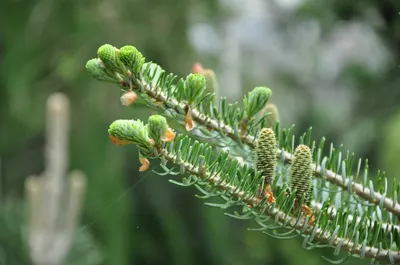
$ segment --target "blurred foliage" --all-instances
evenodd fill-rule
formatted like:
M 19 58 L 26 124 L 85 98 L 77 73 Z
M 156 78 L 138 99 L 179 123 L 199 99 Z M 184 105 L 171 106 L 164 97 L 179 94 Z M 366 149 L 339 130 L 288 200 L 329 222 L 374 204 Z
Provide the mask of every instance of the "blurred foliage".
M 390 53 L 390 60 L 385 68 L 373 71 L 364 64 L 360 63 L 347 64 L 343 69 L 340 82 L 336 85 L 349 84 L 355 89 L 356 98 L 352 107 L 352 113 L 344 118 L 351 126 L 344 132 L 333 127 L 327 138 L 338 139 L 346 144 L 346 148 L 357 149 L 357 155 L 369 157 L 372 161 L 372 167 L 376 169 L 378 165 L 373 159 L 379 151 L 376 145 L 380 143 L 381 135 L 385 134 L 385 124 L 388 116 L 393 115 L 398 107 L 400 100 L 400 70 L 399 66 L 400 58 L 400 1 L 395 0 L 381 1 L 368 0 L 364 1 L 336 1 L 332 0 L 326 1 L 320 1 L 306 0 L 297 11 L 297 17 L 308 17 L 317 18 L 322 28 L 322 33 L 325 37 L 338 24 L 345 22 L 360 21 L 372 27 Z M 318 120 L 310 125 L 317 127 L 325 115 L 318 116 L 319 110 L 313 112 L 312 116 Z M 337 107 L 341 107 L 339 101 Z
M 108 124 L 117 118 L 145 118 L 149 113 L 143 109 L 136 108 L 136 113 L 121 107 L 119 100 L 120 92 L 91 79 L 84 69 L 85 62 L 94 56 L 93 51 L 103 43 L 109 42 L 119 46 L 134 44 L 150 60 L 157 61 L 168 70 L 182 76 L 190 72 L 193 62 L 204 60 L 188 44 L 188 28 L 192 22 L 191 16 L 219 24 L 223 17 L 217 0 L 188 0 L 154 1 L 124 0 L 80 1 L 76 0 L 64 1 L 39 0 L 35 1 L 3 0 L 0 4 L 0 108 L 1 207 L 1 238 L 0 264 L 27 264 L 18 223 L 12 218 L 21 218 L 21 212 L 9 213 L 5 198 L 12 196 L 18 203 L 23 197 L 23 184 L 26 177 L 43 171 L 45 101 L 50 93 L 63 90 L 71 99 L 73 109 L 71 137 L 71 168 L 79 168 L 88 176 L 88 188 L 81 232 L 92 235 L 87 237 L 77 237 L 77 241 L 94 240 L 101 251 L 101 255 L 94 249 L 79 249 L 95 259 L 105 257 L 103 264 L 123 265 L 129 264 L 297 264 L 301 259 L 309 264 L 325 264 L 318 254 L 306 252 L 296 240 L 278 241 L 258 233 L 246 230 L 246 225 L 226 217 L 220 211 L 204 207 L 192 194 L 192 190 L 182 190 L 168 183 L 166 178 L 155 177 L 150 173 L 138 173 L 139 164 L 137 152 L 133 147 L 116 148 L 107 139 Z M 350 123 L 355 125 L 348 130 L 355 135 L 373 133 L 371 139 L 359 155 L 369 157 L 371 161 L 378 160 L 377 151 L 385 130 L 389 130 L 381 152 L 382 162 L 393 175 L 398 171 L 397 154 L 400 149 L 395 149 L 397 128 L 382 127 L 390 113 L 394 113 L 400 101 L 398 68 L 390 68 L 380 75 L 371 74 L 361 64 L 346 68 L 347 82 L 354 82 L 358 97 Z M 317 1 L 307 0 L 299 9 L 298 16 L 318 17 L 327 32 L 338 20 L 350 20 L 361 16 L 373 7 L 383 18 L 383 24 L 376 29 L 390 49 L 395 63 L 400 61 L 400 48 L 399 1 Z M 312 94 L 303 96 L 309 99 L 308 113 L 297 122 L 301 129 L 311 125 L 322 131 L 335 121 L 324 122 L 323 110 L 314 109 Z M 340 139 L 345 132 L 333 131 L 327 139 Z M 371 123 L 378 129 L 368 132 Z M 355 144 L 364 145 L 353 137 Z M 83 259 L 80 264 L 91 264 Z M 204 58 L 210 62 L 214 58 Z
M 395 115 L 389 119 L 385 127 L 385 133 L 382 137 L 381 145 L 379 149 L 381 153 L 380 162 L 388 175 L 397 177 L 399 180 L 400 165 L 399 161 L 400 147 L 400 141 L 399 137 L 400 127 L 400 113 L 398 110 Z

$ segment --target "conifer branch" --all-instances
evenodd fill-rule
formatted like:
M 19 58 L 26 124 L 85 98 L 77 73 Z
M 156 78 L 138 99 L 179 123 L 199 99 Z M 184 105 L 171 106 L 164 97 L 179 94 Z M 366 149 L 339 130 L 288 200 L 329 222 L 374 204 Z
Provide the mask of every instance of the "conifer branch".
M 300 219 L 293 217 L 288 217 L 287 213 L 285 213 L 273 207 L 269 207 L 264 204 L 263 200 L 253 194 L 249 194 L 230 184 L 221 179 L 219 175 L 210 176 L 210 174 L 189 163 L 183 163 L 178 160 L 176 156 L 169 154 L 167 150 L 163 149 L 159 149 L 159 155 L 168 161 L 178 166 L 182 165 L 189 174 L 193 174 L 220 189 L 228 192 L 230 196 L 246 203 L 250 208 L 259 209 L 260 214 L 264 214 L 274 218 L 278 223 L 285 224 L 290 227 L 300 231 L 306 227 L 307 219 Z M 395 264 L 400 263 L 400 253 L 393 252 L 390 250 L 382 250 L 374 247 L 370 247 L 367 249 L 360 244 L 356 244 L 345 238 L 339 237 L 335 237 L 332 240 L 332 235 L 319 228 L 316 229 L 312 226 L 308 226 L 302 235 L 309 236 L 314 233 L 314 240 L 322 244 L 329 244 L 331 248 L 336 248 L 340 245 L 342 250 L 352 255 L 358 255 L 377 260 L 388 260 L 389 254 L 395 263 Z
M 265 233 L 281 238 L 296 235 L 304 236 L 303 246 L 308 249 L 320 246 L 335 248 L 335 256 L 341 249 L 353 256 L 368 257 L 376 261 L 385 260 L 392 264 L 400 262 L 400 231 L 397 223 L 400 216 L 400 206 L 397 202 L 397 195 L 400 191 L 399 184 L 392 193 L 392 199 L 388 197 L 387 180 L 381 172 L 373 183 L 368 177 L 368 163 L 364 167 L 363 185 L 352 181 L 358 179 L 361 167 L 361 159 L 358 164 L 357 173 L 353 174 L 354 154 L 342 157 L 341 147 L 336 151 L 331 144 L 330 154 L 322 159 L 325 140 L 321 140 L 318 146 L 311 139 L 311 129 L 300 138 L 295 152 L 295 138 L 291 129 L 279 129 L 277 106 L 271 106 L 268 102 L 272 91 L 265 87 L 257 87 L 243 98 L 244 108 L 239 108 L 237 104 L 227 104 L 225 97 L 216 103 L 212 94 L 207 93 L 206 82 L 215 81 L 214 77 L 207 81 L 201 74 L 191 74 L 177 81 L 173 74 L 168 74 L 156 64 L 146 63 L 144 57 L 132 46 L 124 46 L 120 50 L 110 45 L 104 45 L 98 49 L 98 58 L 89 60 L 86 66 L 89 73 L 98 80 L 117 84 L 123 88 L 122 104 L 127 106 L 139 99 L 155 110 L 183 124 L 186 129 L 202 139 L 203 143 L 191 141 L 189 136 L 175 135 L 164 117 L 156 115 L 150 117 L 147 125 L 140 121 L 117 120 L 109 128 L 110 139 L 116 144 L 136 144 L 139 150 L 141 166 L 140 171 L 147 170 L 150 166 L 149 159 L 160 158 L 163 172 L 156 172 L 161 175 L 190 175 L 183 183 L 171 182 L 183 186 L 196 186 L 203 195 L 198 197 L 207 198 L 218 196 L 226 202 L 222 204 L 207 203 L 207 205 L 224 209 L 237 205 L 243 206 L 242 214 L 226 214 L 239 219 L 254 219 Z M 273 109 L 275 119 L 270 117 L 269 109 Z
M 180 168 L 180 173 L 194 177 L 179 185 L 188 186 L 194 185 L 205 194 L 205 198 L 218 196 L 226 200 L 226 204 L 216 206 L 224 209 L 242 204 L 244 213 L 248 215 L 247 219 L 253 219 L 263 227 L 267 229 L 268 225 L 264 223 L 270 219 L 275 223 L 286 229 L 295 229 L 296 233 L 304 237 L 304 245 L 312 247 L 317 245 L 335 248 L 335 253 L 341 250 L 352 256 L 366 257 L 371 259 L 388 261 L 392 264 L 400 263 L 400 252 L 392 250 L 393 238 L 395 233 L 382 229 L 382 225 L 367 226 L 372 223 L 369 218 L 364 215 L 358 222 L 352 222 L 351 227 L 343 209 L 338 209 L 335 218 L 331 218 L 330 208 L 323 206 L 316 217 L 314 213 L 310 215 L 306 212 L 298 211 L 293 200 L 298 194 L 290 195 L 290 189 L 284 189 L 279 192 L 276 203 L 271 203 L 264 197 L 259 197 L 256 187 L 259 187 L 264 180 L 252 171 L 240 166 L 236 160 L 230 160 L 226 166 L 218 163 L 227 159 L 227 151 L 213 159 L 212 150 L 209 146 L 192 141 L 186 136 L 178 135 L 174 141 L 166 145 L 157 145 L 149 146 L 147 154 L 152 154 L 152 157 L 161 159 L 164 169 L 168 162 L 174 167 Z M 127 121 L 121 120 L 111 124 L 109 132 L 111 137 L 116 137 L 120 140 L 128 140 L 134 144 L 142 144 L 148 139 L 139 139 L 135 135 L 141 135 L 144 128 L 135 121 Z M 379 236 L 382 242 L 376 242 Z M 198 156 L 199 152 L 206 156 Z M 156 143 L 159 139 L 153 139 Z M 238 175 L 237 172 L 245 172 Z M 215 188 L 218 192 L 212 192 Z
M 234 129 L 220 121 L 208 117 L 201 113 L 196 109 L 192 107 L 192 117 L 195 122 L 204 126 L 210 130 L 223 132 L 226 137 L 228 137 L 234 141 L 241 141 L 253 149 L 255 148 L 256 142 L 255 136 L 251 135 L 245 135 L 240 138 L 240 128 L 238 133 Z M 383 207 L 394 214 L 400 217 L 400 206 L 398 203 L 376 191 L 372 192 L 369 188 L 365 187 L 358 183 L 352 183 L 352 191 L 362 198 L 368 200 L 368 201 L 377 205 L 383 201 Z M 164 112 L 166 108 L 165 106 L 168 106 L 178 112 L 182 109 L 186 109 L 190 106 L 184 102 L 179 102 L 173 98 L 168 98 L 160 89 L 154 88 L 142 81 L 137 79 L 137 85 L 151 98 L 164 105 L 158 104 L 158 110 Z M 347 191 L 349 183 L 349 179 L 345 178 L 341 175 L 329 170 L 323 171 L 321 165 L 316 165 L 314 162 L 311 166 L 316 175 L 314 176 L 323 178 L 327 181 L 340 187 Z M 277 158 L 283 158 L 283 163 L 290 164 L 293 162 L 293 155 L 278 148 L 277 151 Z

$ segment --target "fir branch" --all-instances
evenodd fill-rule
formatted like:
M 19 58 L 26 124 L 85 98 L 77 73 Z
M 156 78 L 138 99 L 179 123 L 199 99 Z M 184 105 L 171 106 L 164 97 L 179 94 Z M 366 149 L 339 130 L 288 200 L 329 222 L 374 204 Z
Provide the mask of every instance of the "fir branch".
M 196 109 L 192 107 L 192 117 L 195 122 L 204 126 L 208 129 L 212 131 L 222 132 L 224 136 L 229 138 L 236 142 L 241 141 L 246 144 L 252 149 L 255 148 L 256 142 L 255 136 L 249 134 L 241 136 L 239 128 L 237 132 L 230 126 L 221 121 L 216 120 L 206 116 Z M 160 112 L 164 112 L 167 107 L 174 109 L 177 113 L 182 109 L 186 109 L 190 106 L 183 102 L 179 102 L 175 99 L 170 97 L 169 98 L 159 89 L 153 87 L 141 80 L 136 80 L 138 87 L 151 98 L 160 103 L 164 103 L 156 106 Z M 372 192 L 369 188 L 365 187 L 358 183 L 352 183 L 352 191 L 360 197 L 378 205 L 379 205 L 383 199 L 383 207 L 397 216 L 400 216 L 400 206 L 398 203 L 376 191 Z M 312 163 L 311 167 L 312 167 L 316 177 L 324 178 L 325 180 L 338 186 L 348 191 L 349 179 L 345 178 L 341 175 L 336 173 L 331 170 L 325 170 L 319 165 Z M 283 163 L 290 164 L 293 162 L 293 154 L 290 153 L 278 148 L 277 151 L 277 158 L 283 158 Z
M 248 219 L 253 219 L 260 224 L 263 230 L 271 229 L 265 222 L 271 219 L 277 226 L 272 229 L 282 228 L 303 236 L 306 247 L 324 246 L 334 248 L 336 254 L 341 250 L 353 256 L 367 257 L 372 259 L 388 261 L 392 264 L 400 263 L 400 253 L 394 251 L 394 240 L 398 239 L 398 230 L 385 231 L 381 224 L 372 226 L 367 226 L 372 221 L 364 214 L 358 222 L 350 222 L 347 216 L 346 207 L 337 210 L 335 218 L 331 218 L 329 207 L 322 207 L 315 220 L 311 221 L 315 215 L 296 210 L 293 198 L 298 195 L 288 193 L 285 189 L 281 189 L 277 197 L 277 202 L 272 204 L 257 195 L 257 189 L 264 181 L 259 174 L 243 166 L 239 165 L 237 161 L 228 159 L 228 152 L 222 152 L 218 155 L 214 154 L 210 146 L 191 141 L 188 136 L 178 135 L 174 141 L 162 146 L 157 147 L 157 157 L 163 161 L 162 165 L 166 166 L 168 162 L 180 169 L 181 173 L 195 178 L 181 185 L 186 186 L 195 185 L 207 198 L 218 196 L 227 201 L 225 204 L 207 204 L 225 209 L 239 205 L 243 206 Z M 119 140 L 131 139 L 129 132 L 137 135 L 142 128 L 136 127 L 136 131 L 126 130 L 129 126 L 124 125 L 117 127 L 123 123 L 120 121 L 113 125 L 112 136 L 125 135 Z M 124 121 L 129 124 L 134 121 Z M 305 199 L 304 195 L 301 200 Z
M 263 214 L 272 217 L 278 224 L 283 224 L 287 227 L 295 229 L 308 239 L 312 234 L 314 241 L 320 244 L 326 244 L 335 249 L 339 247 L 342 250 L 354 256 L 359 256 L 377 260 L 389 261 L 392 264 L 400 264 L 400 253 L 390 250 L 385 250 L 374 247 L 368 247 L 364 244 L 357 244 L 351 241 L 351 239 L 335 236 L 334 234 L 327 232 L 323 229 L 312 226 L 307 226 L 308 219 L 300 219 L 297 217 L 291 217 L 286 213 L 279 210 L 273 207 L 268 207 L 263 200 L 252 194 L 248 194 L 237 187 L 226 182 L 218 175 L 209 176 L 210 174 L 189 163 L 180 161 L 177 157 L 169 153 L 164 149 L 159 150 L 159 155 L 168 161 L 179 166 L 183 166 L 187 173 L 195 175 L 222 190 L 227 191 L 229 195 L 245 203 L 248 207 L 260 210 L 257 214 Z M 390 231 L 390 225 L 386 224 L 381 227 Z M 361 223 L 359 218 L 355 225 L 357 225 Z M 371 226 L 371 230 L 373 230 L 373 226 Z
M 374 184 L 368 177 L 368 163 L 365 164 L 363 184 L 356 183 L 361 169 L 361 159 L 359 161 L 356 174 L 352 174 L 355 154 L 343 156 L 340 146 L 336 151 L 331 144 L 328 156 L 322 158 L 325 139 L 321 140 L 318 146 L 311 139 L 311 129 L 299 138 L 300 148 L 306 156 L 297 160 L 293 153 L 295 149 L 295 139 L 292 128 L 280 130 L 278 121 L 275 125 L 276 148 L 273 139 L 265 146 L 266 150 L 257 149 L 260 130 L 274 123 L 267 120 L 269 113 L 259 116 L 268 108 L 267 103 L 271 93 L 269 88 L 257 87 L 244 98 L 244 109 L 240 109 L 237 104 L 228 104 L 224 97 L 215 105 L 213 94 L 206 94 L 206 79 L 198 74 L 191 74 L 185 79 L 176 80 L 176 76 L 168 74 L 158 65 L 144 62 L 143 56 L 132 46 L 126 46 L 119 50 L 109 45 L 99 47 L 99 59 L 91 59 L 86 66 L 91 75 L 101 81 L 117 83 L 125 90 L 121 100 L 124 105 L 131 105 L 139 97 L 150 107 L 184 124 L 186 129 L 222 151 L 217 155 L 210 145 L 179 136 L 174 142 L 168 144 L 175 136 L 162 117 L 151 117 L 147 126 L 139 121 L 117 121 L 110 126 L 109 134 L 114 143 L 121 144 L 133 143 L 139 146 L 141 170 L 146 170 L 151 163 L 146 159 L 158 157 L 162 160 L 161 167 L 166 171 L 160 175 L 189 173 L 189 178 L 182 183 L 172 182 L 184 186 L 194 185 L 203 193 L 202 198 L 219 197 L 227 202 L 223 204 L 207 203 L 207 205 L 225 209 L 235 205 L 243 205 L 243 216 L 230 215 L 240 219 L 254 219 L 265 233 L 281 238 L 293 237 L 299 234 L 305 237 L 303 244 L 307 249 L 322 245 L 335 248 L 335 255 L 342 249 L 350 254 L 380 260 L 386 259 L 391 263 L 400 263 L 398 248 L 400 244 L 400 234 L 396 216 L 400 216 L 400 205 L 396 202 L 400 188 L 398 184 L 392 195 L 393 199 L 388 198 L 387 178 L 379 172 Z M 255 171 L 253 151 L 258 151 L 258 159 L 268 158 L 266 162 L 259 160 Z M 310 202 L 317 211 L 308 208 L 312 192 L 316 200 Z M 290 171 L 290 179 L 285 179 L 286 171 Z M 170 170 L 167 166 L 168 162 L 174 165 Z M 328 203 L 334 199 L 334 206 Z M 284 186 L 290 181 L 291 187 Z M 265 224 L 271 220 L 275 224 Z M 268 129 L 272 137 L 274 132 Z M 240 158 L 248 161 L 239 162 Z M 279 234 L 280 229 L 286 230 Z

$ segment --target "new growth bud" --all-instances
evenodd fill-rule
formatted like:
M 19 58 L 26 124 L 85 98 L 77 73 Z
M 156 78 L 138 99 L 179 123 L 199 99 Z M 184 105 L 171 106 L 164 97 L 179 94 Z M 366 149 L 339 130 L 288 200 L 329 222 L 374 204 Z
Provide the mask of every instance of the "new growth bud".
M 201 74 L 204 70 L 203 66 L 199 63 L 195 63 L 192 67 L 192 73 L 195 74 Z
M 277 144 L 274 131 L 269 128 L 265 128 L 261 130 L 255 149 L 256 155 L 256 170 L 261 172 L 261 175 L 264 179 L 264 184 L 268 186 L 272 184 L 275 176 L 275 172 L 277 161 Z
M 299 145 L 296 149 L 294 155 L 293 163 L 290 170 L 290 175 L 291 177 L 290 182 L 290 186 L 291 190 L 295 192 L 297 201 L 302 199 L 300 198 L 304 198 L 304 203 L 307 203 L 310 199 L 310 191 L 312 184 L 312 170 L 311 166 L 312 162 L 312 155 L 310 149 L 305 145 Z
M 244 105 L 248 120 L 249 119 L 251 118 L 264 108 L 272 94 L 272 90 L 266 87 L 257 87 L 247 94 L 249 95 L 244 97 Z
M 100 81 L 104 81 L 111 82 L 119 83 L 120 82 L 118 78 L 111 72 L 107 70 L 101 60 L 97 58 L 93 59 L 92 59 L 87 62 L 85 67 L 88 73 L 94 78 Z
M 113 143 L 120 144 L 126 144 L 130 143 L 137 144 L 138 147 L 146 153 L 152 148 L 148 140 L 148 132 L 146 128 L 140 120 L 115 120 L 110 126 L 108 132 Z
M 219 86 L 218 88 L 218 83 L 216 75 L 214 71 L 210 69 L 206 69 L 200 74 L 203 75 L 205 77 L 206 83 L 206 92 L 209 93 L 215 93 L 217 97 Z
M 163 138 L 167 133 L 168 127 L 167 121 L 165 117 L 158 115 L 151 115 L 148 120 L 147 126 L 150 138 L 154 140 L 156 145 L 160 145 Z
M 106 68 L 113 72 L 123 73 L 125 72 L 125 68 L 123 64 L 121 62 L 118 57 L 118 51 L 114 46 L 107 44 L 100 46 L 97 52 L 98 57 L 99 57 L 104 64 Z
M 202 65 L 199 63 L 197 63 L 193 65 L 192 69 L 192 73 L 195 74 L 199 74 L 205 77 L 206 83 L 206 92 L 212 94 L 213 92 L 216 96 L 217 98 L 219 88 L 217 78 L 215 72 L 211 69 L 204 69 Z
M 138 73 L 141 69 L 145 61 L 145 59 L 141 53 L 133 46 L 127 45 L 128 46 L 123 46 L 120 50 L 118 54 L 119 58 L 120 61 L 134 74 Z
M 184 90 L 185 94 L 185 97 L 189 104 L 191 104 L 197 100 L 203 93 L 205 89 L 206 83 L 205 77 L 199 74 L 189 74 L 186 79 L 185 82 Z

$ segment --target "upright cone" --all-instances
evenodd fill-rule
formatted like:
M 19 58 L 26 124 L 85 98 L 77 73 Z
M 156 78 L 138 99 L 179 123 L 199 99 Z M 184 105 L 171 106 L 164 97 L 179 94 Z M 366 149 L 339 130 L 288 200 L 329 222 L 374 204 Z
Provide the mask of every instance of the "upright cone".
M 256 169 L 261 172 L 261 175 L 264 179 L 264 184 L 267 186 L 272 184 L 274 179 L 275 174 L 275 170 L 277 162 L 277 145 L 274 131 L 269 128 L 265 128 L 261 130 L 255 150 L 256 154 Z
M 311 193 L 310 191 L 312 184 L 312 170 L 311 166 L 312 162 L 312 155 L 310 150 L 308 146 L 304 145 L 299 145 L 296 149 L 294 155 L 293 163 L 291 167 L 290 177 L 291 175 L 290 184 L 291 191 L 295 191 L 296 195 L 296 199 L 300 201 L 304 196 L 304 203 L 309 202 Z

